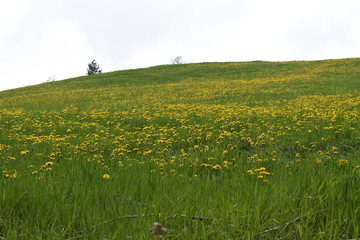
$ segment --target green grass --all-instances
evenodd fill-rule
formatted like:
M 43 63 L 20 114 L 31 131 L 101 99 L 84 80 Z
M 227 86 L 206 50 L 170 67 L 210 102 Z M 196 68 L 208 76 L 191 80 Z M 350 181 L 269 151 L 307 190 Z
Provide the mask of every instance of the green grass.
M 0 190 L 0 237 L 7 239 L 149 239 L 153 222 L 161 222 L 169 231 L 164 235 L 164 239 L 348 239 L 360 237 L 360 133 L 359 129 L 360 110 L 360 58 L 322 61 L 294 62 L 204 63 L 160 66 L 88 76 L 0 92 L 0 155 L 2 176 Z M 103 178 L 107 173 L 111 178 Z

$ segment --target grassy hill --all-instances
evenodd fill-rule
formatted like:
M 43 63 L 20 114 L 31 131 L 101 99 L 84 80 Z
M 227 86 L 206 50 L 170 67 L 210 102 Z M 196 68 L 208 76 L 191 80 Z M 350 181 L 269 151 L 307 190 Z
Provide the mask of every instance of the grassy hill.
M 0 189 L 0 237 L 8 239 L 149 239 L 153 222 L 160 222 L 169 230 L 164 234 L 165 239 L 346 239 L 360 238 L 360 146 L 360 59 L 342 59 L 338 60 L 289 62 L 206 63 L 161 66 L 93 75 L 0 92 L 0 156 L 3 178 Z
M 12 90 L 1 92 L 1 106 L 26 107 L 33 109 L 45 109 L 53 107 L 61 108 L 67 104 L 77 104 L 86 108 L 91 106 L 100 107 L 108 101 L 113 101 L 113 105 L 122 105 L 121 100 L 138 100 L 140 104 L 144 95 L 158 94 L 162 99 L 155 98 L 152 104 L 159 102 L 174 103 L 193 103 L 201 98 L 200 103 L 215 104 L 227 103 L 254 104 L 258 101 L 262 101 L 264 97 L 269 100 L 278 100 L 278 97 L 285 100 L 297 98 L 301 95 L 314 95 L 319 94 L 324 95 L 348 93 L 357 90 L 358 84 L 357 78 L 359 73 L 359 59 L 343 59 L 339 60 L 316 61 L 310 62 L 260 62 L 238 63 L 208 63 L 159 66 L 143 69 L 128 70 L 76 78 L 63 81 L 53 82 Z M 202 94 L 206 90 L 210 96 L 205 99 Z M 245 102 L 242 96 L 251 99 Z M 42 106 L 35 104 L 40 102 Z M 191 94 L 195 92 L 195 97 Z M 183 98 L 179 99 L 180 94 Z M 27 101 L 30 97 L 31 101 Z

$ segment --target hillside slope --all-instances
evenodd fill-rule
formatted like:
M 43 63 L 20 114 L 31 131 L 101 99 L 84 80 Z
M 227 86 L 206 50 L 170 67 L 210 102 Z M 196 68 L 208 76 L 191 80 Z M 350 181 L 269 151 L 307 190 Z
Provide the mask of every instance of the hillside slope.
M 0 169 L 2 176 L 0 183 L 0 239 L 148 239 L 153 222 L 159 222 L 169 229 L 164 239 L 359 239 L 360 233 L 360 58 L 309 62 L 284 62 L 208 63 L 160 66 L 95 75 L 0 92 Z
M 140 104 L 169 103 L 188 103 L 205 102 L 210 104 L 233 103 L 239 103 L 247 105 L 263 104 L 263 101 L 297 98 L 304 95 L 358 94 L 359 89 L 360 59 L 342 59 L 336 60 L 301 62 L 259 62 L 237 63 L 208 63 L 158 66 L 149 68 L 121 71 L 101 74 L 48 83 L 0 92 L 0 107 L 28 108 L 32 109 L 63 108 L 70 104 L 74 104 L 80 107 L 93 107 L 121 105 L 128 102 Z

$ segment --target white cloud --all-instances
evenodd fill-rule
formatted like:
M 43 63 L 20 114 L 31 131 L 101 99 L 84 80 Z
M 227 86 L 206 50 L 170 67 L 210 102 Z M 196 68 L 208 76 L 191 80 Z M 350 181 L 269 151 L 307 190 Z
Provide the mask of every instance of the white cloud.
M 94 55 L 92 48 L 88 43 L 85 35 L 79 32 L 75 24 L 57 15 L 50 11 L 37 11 L 36 4 L 27 8 L 25 14 L 16 24 L 12 25 L 11 33 L 6 38 L 2 38 L 4 42 L 1 43 L 2 56 L 0 63 L 6 71 L 3 72 L 1 78 L 1 88 L 5 89 L 44 82 L 49 76 L 54 75 L 58 79 L 68 78 L 74 76 L 86 74 L 86 64 Z
M 0 12 L 0 40 L 4 41 L 7 37 L 8 36 L 12 34 L 13 26 L 15 25 L 21 20 L 25 13 L 27 6 L 25 0 L 14 0 L 0 5 L 2 5 Z

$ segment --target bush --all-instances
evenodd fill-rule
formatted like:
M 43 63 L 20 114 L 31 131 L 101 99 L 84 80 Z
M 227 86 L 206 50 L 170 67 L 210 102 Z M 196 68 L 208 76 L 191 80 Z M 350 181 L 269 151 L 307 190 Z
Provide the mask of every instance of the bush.
M 174 64 L 183 64 L 184 63 L 182 59 L 182 56 L 178 56 L 176 57 L 171 59 L 171 63 Z

